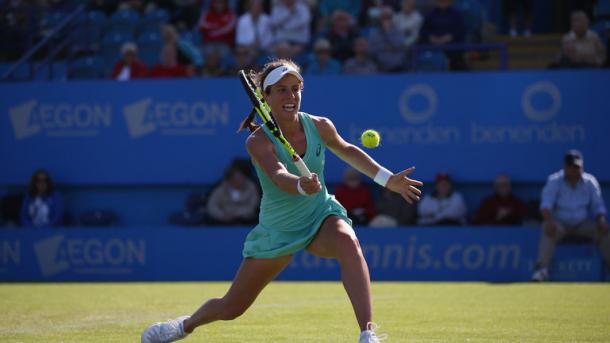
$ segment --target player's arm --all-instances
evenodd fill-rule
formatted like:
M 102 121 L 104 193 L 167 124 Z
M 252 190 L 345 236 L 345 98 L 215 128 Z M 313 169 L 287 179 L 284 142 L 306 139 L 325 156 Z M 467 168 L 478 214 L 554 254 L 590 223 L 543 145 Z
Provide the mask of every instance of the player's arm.
M 375 179 L 379 173 L 387 170 L 380 165 L 366 153 L 358 147 L 345 141 L 338 133 L 334 125 L 329 119 L 321 117 L 314 117 L 314 121 L 322 138 L 331 151 L 341 159 L 370 178 Z M 423 186 L 422 182 L 411 179 L 407 176 L 416 168 L 412 167 L 398 173 L 392 174 L 387 181 L 386 187 L 391 190 L 402 195 L 408 203 L 419 200 L 421 192 L 417 187 Z
M 293 194 L 299 194 L 298 184 L 300 179 L 300 186 L 303 191 L 308 194 L 312 194 L 320 191 L 321 187 L 317 175 L 312 173 L 312 177 L 299 177 L 289 172 L 283 164 L 276 157 L 274 145 L 267 137 L 262 130 L 259 129 L 249 136 L 246 142 L 246 148 L 252 159 L 265 173 L 277 187 L 286 192 Z

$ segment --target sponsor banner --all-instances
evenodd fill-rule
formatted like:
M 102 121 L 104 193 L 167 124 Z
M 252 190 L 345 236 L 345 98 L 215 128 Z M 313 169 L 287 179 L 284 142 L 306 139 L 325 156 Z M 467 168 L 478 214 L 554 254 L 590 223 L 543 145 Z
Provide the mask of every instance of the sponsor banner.
M 487 181 L 499 172 L 508 172 L 516 181 L 540 181 L 561 166 L 563 153 L 571 147 L 583 150 L 587 169 L 603 181 L 610 181 L 610 160 L 603 157 L 602 147 L 610 144 L 606 129 L 610 124 L 610 106 L 605 90 L 610 78 L 610 71 L 536 71 L 532 72 L 510 72 L 321 77 L 308 76 L 305 81 L 302 109 L 313 114 L 330 117 L 341 134 L 349 141 L 357 144 L 362 130 L 373 128 L 382 133 L 381 148 L 368 151 L 390 169 L 397 170 L 416 164 L 418 177 L 429 181 L 441 169 L 464 181 Z M 34 168 L 45 166 L 64 183 L 213 183 L 220 177 L 223 169 L 233 157 L 246 156 L 244 145 L 246 134 L 235 134 L 240 122 L 250 111 L 249 102 L 236 78 L 186 80 L 147 80 L 117 83 L 112 81 L 56 83 L 0 84 L 0 160 L 9 168 L 0 168 L 0 182 L 7 184 L 23 184 Z M 330 156 L 325 173 L 331 182 L 339 180 L 345 165 Z
M 0 281 L 85 281 L 138 280 L 231 280 L 241 261 L 241 248 L 249 228 L 214 228 L 190 229 L 168 228 L 77 229 L 61 230 L 9 229 L 0 231 Z M 540 230 L 530 228 L 462 227 L 433 228 L 359 229 L 357 233 L 374 280 L 484 281 L 503 282 L 528 280 L 533 270 Z M 556 280 L 573 281 L 597 281 L 602 277 L 602 265 L 598 251 L 591 245 L 559 246 L 552 274 Z M 341 275 L 336 260 L 319 258 L 302 251 L 295 254 L 291 263 L 278 278 L 282 280 L 338 280 Z

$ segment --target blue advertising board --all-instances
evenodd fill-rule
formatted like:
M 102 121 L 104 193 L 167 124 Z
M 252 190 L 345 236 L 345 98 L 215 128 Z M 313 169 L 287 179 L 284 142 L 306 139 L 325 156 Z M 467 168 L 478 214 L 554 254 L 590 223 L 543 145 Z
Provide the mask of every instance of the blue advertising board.
M 241 248 L 248 228 L 206 228 L 190 229 L 171 227 L 162 228 L 78 229 L 8 229 L 0 231 L 0 281 L 112 281 L 147 280 L 231 280 L 241 261 Z M 448 227 L 444 228 L 425 228 L 361 229 L 357 231 L 373 280 L 474 281 L 507 282 L 528 280 L 533 270 L 540 230 L 531 228 L 467 227 Z M 557 280 L 600 281 L 602 268 L 599 254 L 592 244 L 583 246 L 559 247 L 552 275 Z M 278 276 L 279 280 L 340 280 L 339 267 L 335 260 L 319 258 L 302 251 L 294 255 L 291 264 Z
M 610 181 L 610 160 L 604 154 L 604 146 L 609 146 L 610 102 L 607 98 L 607 86 L 610 82 L 610 71 L 532 71 L 513 72 L 378 75 L 374 76 L 308 76 L 305 81 L 302 109 L 307 112 L 330 117 L 341 134 L 350 142 L 357 143 L 361 132 L 370 127 L 382 133 L 381 147 L 368 152 L 389 168 L 395 170 L 415 165 L 417 177 L 429 181 L 437 171 L 448 171 L 461 181 L 487 181 L 500 172 L 508 172 L 516 181 L 542 181 L 550 173 L 560 168 L 564 151 L 572 147 L 584 151 L 586 169 L 603 181 Z M 222 170 L 234 157 L 247 155 L 244 147 L 245 133 L 235 134 L 242 118 L 249 113 L 250 105 L 236 78 L 186 80 L 150 80 L 125 82 L 99 81 L 56 83 L 38 82 L 0 85 L 0 184 L 23 184 L 35 168 L 48 168 L 61 184 L 131 184 L 212 183 L 222 175 Z M 345 166 L 335 158 L 329 158 L 326 171 L 328 181 L 338 181 Z

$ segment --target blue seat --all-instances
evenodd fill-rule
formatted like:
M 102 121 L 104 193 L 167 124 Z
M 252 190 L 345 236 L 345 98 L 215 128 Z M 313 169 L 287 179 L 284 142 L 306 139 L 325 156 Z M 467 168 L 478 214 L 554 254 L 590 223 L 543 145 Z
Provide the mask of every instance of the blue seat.
M 110 32 L 130 32 L 133 34 L 139 23 L 140 19 L 140 15 L 138 12 L 131 10 L 119 10 L 114 13 L 111 17 L 109 21 L 107 30 Z
M 197 32 L 190 31 L 186 31 L 179 34 L 181 38 L 190 42 L 197 46 L 201 45 L 202 41 L 202 39 L 201 35 Z
M 57 25 L 66 17 L 66 13 L 62 11 L 53 11 L 46 14 L 43 19 L 41 25 L 43 29 L 51 29 Z
M 70 65 L 69 72 L 70 79 L 97 79 L 103 77 L 104 73 L 104 63 L 102 59 L 98 57 L 89 56 L 87 57 L 83 57 L 76 60 Z
M 139 52 L 138 56 L 140 60 L 142 60 L 149 68 L 155 65 L 156 64 L 160 63 L 160 54 L 161 54 L 160 50 L 156 51 L 151 50 L 149 51 L 143 51 Z
M 156 31 L 160 30 L 160 26 L 170 21 L 170 14 L 164 9 L 156 9 L 150 11 L 146 13 L 139 23 L 138 31 L 140 32 L 151 31 L 156 30 Z
M 416 63 L 415 70 L 418 71 L 430 72 L 433 71 L 444 71 L 448 70 L 448 60 L 444 52 L 440 51 L 434 51 L 428 50 L 419 53 L 416 59 Z
M 140 50 L 140 51 L 145 50 L 150 47 L 151 47 L 157 50 L 162 46 L 162 41 L 160 33 L 157 29 L 154 31 L 150 31 L 144 32 L 139 35 L 137 40 L 137 44 Z
M 122 56 L 120 51 L 122 44 L 126 42 L 133 41 L 133 36 L 124 32 L 113 32 L 106 35 L 102 41 L 100 49 L 100 53 L 102 57 L 106 63 L 111 63 L 115 61 Z
M 481 39 L 481 33 L 483 21 L 483 8 L 481 4 L 478 0 L 460 0 L 455 3 L 456 8 L 461 12 L 464 20 L 464 24 L 466 29 L 466 42 L 479 42 Z

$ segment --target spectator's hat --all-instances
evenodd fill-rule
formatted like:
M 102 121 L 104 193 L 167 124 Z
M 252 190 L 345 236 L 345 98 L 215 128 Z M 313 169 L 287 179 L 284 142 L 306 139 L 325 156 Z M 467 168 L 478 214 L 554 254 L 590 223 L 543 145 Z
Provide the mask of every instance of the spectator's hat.
M 577 166 L 582 168 L 583 166 L 583 160 L 582 153 L 579 151 L 574 149 L 570 149 L 572 150 L 567 151 L 565 156 L 564 158 L 564 162 L 566 165 Z
M 137 53 L 137 51 L 138 49 L 136 44 L 132 42 L 126 42 L 122 45 L 121 50 L 121 52 L 123 55 L 127 53 L 128 52 Z

